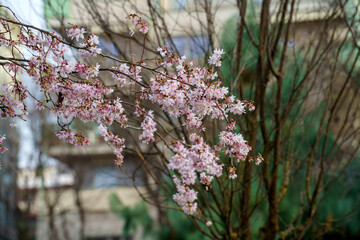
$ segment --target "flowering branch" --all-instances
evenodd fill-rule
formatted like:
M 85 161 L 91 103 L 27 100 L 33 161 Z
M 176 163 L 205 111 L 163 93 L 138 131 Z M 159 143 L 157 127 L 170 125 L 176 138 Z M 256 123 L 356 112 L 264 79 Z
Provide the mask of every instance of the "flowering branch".
M 97 35 L 87 33 L 85 29 L 75 25 L 66 31 L 68 37 L 76 42 L 71 45 L 54 33 L 46 31 L 12 20 L 0 19 L 0 23 L 5 32 L 0 33 L 0 45 L 10 49 L 22 49 L 11 57 L 1 56 L 12 80 L 3 82 L 0 97 L 0 117 L 9 119 L 24 118 L 27 114 L 25 99 L 31 95 L 28 90 L 16 76 L 24 73 L 30 76 L 35 84 L 39 86 L 45 98 L 36 100 L 38 110 L 47 109 L 58 118 L 71 119 L 78 119 L 84 122 L 97 122 L 100 136 L 114 149 L 116 165 L 121 166 L 124 160 L 123 151 L 125 147 L 125 139 L 113 132 L 110 126 L 117 122 L 124 128 L 131 128 L 126 122 L 135 116 L 141 119 L 139 127 L 131 126 L 132 129 L 140 129 L 138 139 L 145 144 L 154 143 L 158 140 L 168 146 L 174 154 L 168 157 L 167 167 L 176 186 L 177 191 L 173 198 L 186 214 L 194 214 L 198 211 L 197 194 L 193 187 L 197 181 L 209 189 L 214 178 L 221 177 L 227 170 L 230 179 L 236 178 L 234 162 L 245 161 L 251 148 L 241 134 L 236 132 L 235 123 L 228 114 L 239 115 L 255 109 L 250 102 L 237 100 L 234 96 L 228 96 L 228 88 L 222 86 L 215 69 L 221 66 L 221 56 L 224 50 L 215 50 L 208 62 L 209 67 L 197 67 L 184 56 L 179 56 L 169 51 L 166 46 L 157 49 L 161 57 L 153 60 L 143 60 L 143 52 L 140 62 L 128 62 L 103 54 L 101 48 L 98 47 L 99 39 Z M 145 109 L 149 101 L 171 117 L 185 119 L 182 125 L 188 132 L 188 141 L 176 138 L 156 119 L 153 109 Z M 229 125 L 219 134 L 220 143 L 211 146 L 199 134 L 207 129 L 204 123 L 206 117 L 213 119 L 226 120 Z M 90 144 L 89 140 L 80 132 L 71 131 L 69 123 L 55 134 L 58 138 L 79 147 Z M 99 56 L 113 60 L 120 65 L 101 67 L 99 63 L 91 65 L 81 61 L 74 61 L 67 56 L 69 47 L 78 50 L 78 55 L 84 58 Z M 134 103 L 126 103 L 135 106 L 135 111 L 131 113 L 123 107 L 123 101 L 118 97 L 111 96 L 116 89 L 136 86 L 133 97 Z M 129 28 L 132 36 L 136 32 L 146 35 L 149 25 L 133 13 L 127 17 L 133 25 Z M 110 71 L 114 84 L 109 87 L 98 79 L 102 71 Z M 144 69 L 153 73 L 149 84 L 144 83 L 142 73 Z M 231 160 L 231 165 L 228 169 L 220 158 L 220 154 L 226 154 Z M 13 29 L 9 24 L 13 24 L 20 29 L 16 39 L 11 36 Z M 2 145 L 5 138 L 0 135 L 0 153 L 7 150 Z M 146 67 L 151 61 L 155 64 L 154 68 Z M 29 52 L 32 57 L 25 57 L 23 52 Z M 170 76 L 167 72 L 174 72 Z M 261 162 L 258 157 L 256 163 Z M 210 227 L 211 222 L 205 224 Z M 16 56 L 22 55 L 23 59 Z

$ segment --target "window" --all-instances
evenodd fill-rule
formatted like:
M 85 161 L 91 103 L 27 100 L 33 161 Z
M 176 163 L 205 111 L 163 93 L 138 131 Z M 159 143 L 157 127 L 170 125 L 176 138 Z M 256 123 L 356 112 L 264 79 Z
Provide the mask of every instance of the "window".
M 94 166 L 90 170 L 86 172 L 85 179 L 84 183 L 83 183 L 82 187 L 86 189 L 92 188 L 99 189 L 103 189 L 116 187 L 123 186 L 133 186 L 134 184 L 132 177 L 134 177 L 135 181 L 135 185 L 140 186 L 144 186 L 144 175 L 143 171 L 139 167 L 139 163 L 136 161 L 128 161 L 121 169 L 117 168 L 112 165 Z
M 173 37 L 172 39 L 175 46 L 175 48 L 173 47 L 171 42 L 170 39 L 165 39 L 165 45 L 172 51 L 178 50 L 180 55 L 184 55 L 190 58 L 196 59 L 197 58 L 203 57 L 207 51 L 209 47 L 209 41 L 208 36 L 204 35 L 199 35 L 201 36 L 183 36 Z
M 176 0 L 177 2 L 177 9 L 182 10 L 186 8 L 187 4 L 187 0 Z
M 114 43 L 111 41 L 107 39 L 100 37 L 98 47 L 102 49 L 102 52 L 111 55 L 119 57 L 119 53 Z
M 114 187 L 119 185 L 118 172 L 116 168 L 114 167 L 101 167 L 95 169 L 93 181 L 93 187 L 96 188 L 109 188 Z
M 175 10 L 185 10 L 187 8 L 189 0 L 170 0 L 170 9 Z
M 170 0 L 170 9 L 175 10 L 189 10 L 193 8 L 196 4 L 203 4 L 203 0 Z

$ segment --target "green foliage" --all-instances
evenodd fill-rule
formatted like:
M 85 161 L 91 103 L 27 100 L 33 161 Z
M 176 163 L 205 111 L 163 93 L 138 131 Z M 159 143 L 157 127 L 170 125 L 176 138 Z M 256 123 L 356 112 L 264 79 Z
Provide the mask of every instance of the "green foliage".
M 124 205 L 115 193 L 114 193 L 109 196 L 109 202 L 112 212 L 125 223 L 120 233 L 122 237 L 129 237 L 134 236 L 137 232 L 142 231 L 142 239 L 146 239 L 148 237 L 152 239 L 167 240 L 165 239 L 182 240 L 206 240 L 210 239 L 206 237 L 196 229 L 189 218 L 182 212 L 172 209 L 168 209 L 166 212 L 167 224 L 160 224 L 150 215 L 147 206 L 144 202 L 140 202 L 132 207 Z
M 291 100 L 294 94 L 299 94 L 299 98 L 294 104 L 293 108 L 284 122 L 285 126 L 281 137 L 284 151 L 279 169 L 278 189 L 280 190 L 284 177 L 284 164 L 290 161 L 298 165 L 290 170 L 292 179 L 287 192 L 280 204 L 279 215 L 280 229 L 286 229 L 291 222 L 295 220 L 299 212 L 302 199 L 305 203 L 304 212 L 308 211 L 304 191 L 304 180 L 306 176 L 306 168 L 300 163 L 311 149 L 316 137 L 319 128 L 326 126 L 328 122 L 321 123 L 321 119 L 328 109 L 326 102 L 320 102 L 312 106 L 305 111 L 303 101 L 309 91 L 309 87 L 298 88 L 299 84 L 303 81 L 307 64 L 305 52 L 290 45 L 288 49 L 290 55 L 284 70 L 280 112 L 284 112 L 284 106 Z M 323 190 L 327 195 L 320 194 L 324 199 L 321 205 L 317 220 L 306 238 L 311 239 L 316 235 L 316 231 L 324 227 L 320 223 L 329 223 L 328 232 L 340 230 L 353 234 L 360 233 L 360 211 L 353 208 L 359 207 L 360 197 L 360 188 L 356 183 L 360 177 L 357 173 L 360 168 L 359 163 L 353 162 L 331 188 L 327 187 Z M 225 79 L 230 79 L 223 83 L 229 87 L 237 77 L 237 71 L 232 53 L 235 51 L 237 42 L 236 32 L 238 17 L 232 17 L 225 23 L 221 41 L 222 47 L 228 54 L 224 59 L 221 71 Z M 258 52 L 251 42 L 249 35 L 245 30 L 242 45 L 242 70 L 241 83 L 247 99 L 253 96 L 251 86 L 255 81 L 258 58 Z M 276 81 L 269 83 L 265 93 L 266 97 L 265 113 L 266 126 L 271 134 L 270 139 L 274 139 L 275 129 L 273 114 L 278 86 Z M 314 152 L 313 161 L 315 166 L 321 157 L 335 158 L 334 152 L 339 148 L 335 143 L 335 138 L 331 131 L 326 135 L 321 136 Z M 260 239 L 259 232 L 267 220 L 268 208 L 267 201 L 263 201 L 254 212 L 251 219 L 251 229 L 254 239 Z M 339 64 L 344 64 L 344 69 L 349 70 L 351 66 L 346 62 L 350 58 L 354 58 L 358 50 L 354 52 L 352 43 L 348 42 L 342 48 Z M 252 35 L 256 41 L 259 35 L 259 27 L 254 12 L 249 11 L 247 15 L 248 25 Z M 251 196 L 251 202 L 266 191 L 259 185 L 258 178 L 252 183 Z M 256 152 L 263 152 L 263 145 L 260 130 L 259 131 Z M 280 41 L 277 54 L 274 61 L 274 65 L 278 64 L 278 59 L 283 49 Z M 327 173 L 327 178 L 340 170 L 334 169 Z M 310 180 L 310 189 L 314 189 L 316 184 Z M 351 212 L 352 214 L 344 219 L 341 217 Z M 233 93 L 237 95 L 236 85 Z M 332 145 L 336 147 L 331 150 Z M 261 170 L 256 170 L 260 174 Z
M 146 205 L 142 202 L 137 203 L 134 207 L 125 206 L 118 197 L 115 193 L 114 193 L 109 196 L 109 202 L 111 210 L 118 218 L 124 220 L 124 225 L 121 231 L 121 236 L 126 237 L 130 237 L 135 235 L 138 230 L 138 228 L 140 225 L 143 232 L 143 236 L 147 236 L 151 235 L 154 224 L 153 220 L 149 214 Z
M 324 190 L 329 192 L 325 198 L 320 210 L 319 219 L 323 222 L 329 222 L 331 225 L 331 231 L 345 231 L 351 234 L 359 234 L 360 230 L 360 212 L 359 208 L 360 200 L 360 186 L 358 183 L 360 179 L 359 171 L 360 167 L 359 156 L 356 160 L 352 162 L 343 175 L 342 174 L 336 184 L 333 180 L 330 184 L 330 186 L 334 183 L 334 187 L 333 188 L 328 187 Z
M 69 17 L 70 15 L 70 0 L 45 0 L 44 3 L 44 11 L 46 19 L 56 18 Z
M 224 76 L 223 79 L 228 79 L 228 81 L 223 83 L 229 87 L 235 80 L 237 75 L 236 71 L 235 60 L 233 57 L 233 51 L 237 48 L 236 41 L 237 43 L 236 31 L 233 30 L 237 28 L 237 23 L 238 19 L 237 16 L 233 16 L 226 21 L 223 27 L 224 29 L 221 35 L 221 46 L 224 50 L 226 54 L 223 60 L 221 70 L 222 75 Z M 250 40 L 249 34 L 245 30 L 242 42 L 242 49 L 241 53 L 244 70 L 251 72 L 254 72 L 255 70 L 258 58 L 258 52 Z M 256 15 L 255 11 L 248 11 L 247 18 L 247 23 L 250 29 L 254 30 L 251 33 L 254 38 L 258 40 L 259 32 L 257 27 L 256 19 Z M 237 92 L 235 90 L 234 94 L 237 96 Z M 246 79 L 246 81 L 251 81 L 251 79 Z M 243 76 L 240 77 L 244 78 Z

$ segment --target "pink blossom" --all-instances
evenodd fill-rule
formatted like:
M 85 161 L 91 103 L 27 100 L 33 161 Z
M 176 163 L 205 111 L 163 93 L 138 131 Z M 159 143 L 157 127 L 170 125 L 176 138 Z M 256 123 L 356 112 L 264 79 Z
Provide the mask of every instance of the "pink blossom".
M 200 183 L 204 184 L 205 185 L 210 185 L 211 182 L 213 178 L 213 176 L 209 176 L 205 174 L 207 173 L 202 172 L 200 175 Z
M 262 162 L 264 161 L 264 160 L 261 154 L 259 153 L 257 157 L 255 159 L 255 164 L 258 165 Z
M 230 173 L 229 176 L 230 179 L 236 179 L 237 178 L 237 174 L 233 173 Z
M 229 112 L 239 115 L 244 114 L 246 112 L 245 109 L 245 104 L 242 102 L 238 100 L 235 100 L 237 101 L 233 104 L 229 105 Z
M 140 82 L 142 81 L 142 78 L 140 74 L 142 69 L 140 66 L 131 66 L 129 70 L 130 75 L 135 81 Z M 130 83 L 135 84 L 135 82 L 133 81 Z
M 165 45 L 163 48 L 159 47 L 158 46 L 157 50 L 163 58 L 164 57 L 168 54 L 168 52 L 167 48 Z
M 240 134 L 233 133 L 228 131 L 224 131 L 220 132 L 220 144 L 222 148 L 225 148 L 225 153 L 229 154 L 229 156 L 237 161 L 243 161 L 247 158 L 246 157 L 251 149 L 251 148 L 244 139 L 242 135 Z
M 89 36 L 88 43 L 91 45 L 98 45 L 99 43 L 99 37 L 96 35 L 92 34 Z
M 174 176 L 174 182 L 178 188 L 178 193 L 174 195 L 174 199 L 182 208 L 186 213 L 191 214 L 196 211 L 196 204 L 194 203 L 195 199 L 191 202 L 184 194 L 184 188 L 188 193 L 192 184 L 193 186 L 198 178 L 200 182 L 208 187 L 210 186 L 214 176 L 221 176 L 222 172 L 223 166 L 214 150 L 204 143 L 203 138 L 194 133 L 189 136 L 193 144 L 190 148 L 185 147 L 181 142 L 173 142 L 174 149 L 173 150 L 175 154 L 169 162 L 168 167 L 170 170 L 174 170 L 178 172 L 181 180 Z
M 130 35 L 133 36 L 136 30 L 137 31 L 138 31 L 145 35 L 148 31 L 148 26 L 146 22 L 141 19 L 141 17 L 140 17 L 135 14 L 131 14 L 126 18 L 129 19 L 133 24 L 134 25 L 130 27 Z
M 236 167 L 232 166 L 231 166 L 229 167 L 228 168 L 228 173 L 229 179 L 236 179 L 237 177 L 236 171 Z
M 126 83 L 127 76 L 131 75 L 130 74 L 130 70 L 129 72 L 130 67 L 125 64 L 126 63 L 122 64 L 118 67 L 114 67 L 114 72 L 112 72 L 112 76 L 115 81 L 119 82 L 120 87 L 124 86 Z
M 56 135 L 59 139 L 63 139 L 65 141 L 78 147 L 81 147 L 90 144 L 89 139 L 83 136 L 82 136 L 81 132 L 75 133 L 74 131 L 70 130 L 61 130 L 56 133 Z
M 197 204 L 195 201 L 197 198 L 197 192 L 192 189 L 191 189 L 183 184 L 180 184 L 176 185 L 177 189 L 177 193 L 173 195 L 173 198 L 176 203 L 181 207 L 184 212 L 185 213 L 191 215 L 195 213 L 197 209 Z
M 109 129 L 102 124 L 100 123 L 98 127 L 98 130 L 101 136 L 104 137 L 105 142 L 114 147 L 114 153 L 116 157 L 115 164 L 119 166 L 121 166 L 124 158 L 122 153 L 125 147 L 125 139 L 121 138 L 120 138 L 112 133 Z
M 220 67 L 221 65 L 221 55 L 225 53 L 224 52 L 222 48 L 221 50 L 219 49 L 215 49 L 213 55 L 211 55 L 208 61 L 210 65 L 215 65 L 216 67 Z
M 66 30 L 68 37 L 71 37 L 69 38 L 74 39 L 75 37 L 76 41 L 77 41 L 84 38 L 84 33 L 86 33 L 85 29 L 84 28 L 80 28 L 80 27 L 76 25 L 71 28 Z
M 141 122 L 141 127 L 143 132 L 139 135 L 139 140 L 140 140 L 145 143 L 154 142 L 155 140 L 154 136 L 154 132 L 156 132 L 156 124 L 154 120 L 153 119 L 154 117 L 153 112 L 154 111 L 150 110 L 145 117 L 142 123 Z
M 35 105 L 36 109 L 41 110 L 45 109 L 45 105 L 39 101 L 36 101 Z

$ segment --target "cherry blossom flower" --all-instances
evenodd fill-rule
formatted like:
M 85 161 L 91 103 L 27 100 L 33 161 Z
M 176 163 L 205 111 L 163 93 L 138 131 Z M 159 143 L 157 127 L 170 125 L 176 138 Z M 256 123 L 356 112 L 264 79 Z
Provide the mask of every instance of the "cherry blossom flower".
M 257 157 L 255 159 L 255 164 L 258 165 L 262 162 L 264 161 L 264 160 L 261 154 L 259 153 Z
M 164 57 L 168 54 L 168 52 L 167 48 L 165 45 L 163 48 L 159 47 L 158 46 L 157 50 L 163 58 Z
M 225 53 L 224 52 L 222 48 L 221 50 L 219 49 L 215 49 L 213 53 L 213 55 L 211 55 L 208 61 L 209 64 L 211 65 L 215 65 L 216 67 L 220 67 L 221 65 L 221 55 Z
M 237 178 L 236 169 L 234 166 L 232 166 L 228 168 L 229 179 L 236 179 Z
M 99 37 L 97 35 L 91 34 L 89 37 L 88 43 L 91 45 L 98 45 L 99 43 Z
M 228 131 L 223 131 L 221 132 L 220 133 L 220 146 L 225 149 L 225 153 L 229 154 L 229 156 L 237 161 L 243 161 L 247 158 L 246 157 L 251 149 L 251 148 L 244 139 L 242 135 L 240 134 L 233 133 Z
M 109 129 L 102 124 L 100 123 L 98 127 L 98 130 L 100 134 L 108 144 L 114 147 L 114 153 L 116 157 L 115 164 L 119 166 L 121 166 L 124 158 L 122 153 L 125 147 L 125 139 L 121 138 L 120 138 L 112 133 Z
M 146 22 L 141 19 L 141 17 L 140 17 L 135 14 L 131 14 L 126 18 L 129 19 L 133 24 L 134 25 L 130 27 L 130 35 L 133 36 L 135 32 L 135 31 L 139 31 L 141 33 L 145 35 L 148 31 L 148 26 Z
M 75 133 L 74 131 L 70 130 L 61 130 L 56 133 L 56 136 L 60 139 L 62 139 L 71 144 L 73 144 L 76 146 L 81 147 L 90 144 L 89 139 L 83 136 L 82 136 L 81 132 L 79 132 Z
M 76 25 L 71 28 L 66 30 L 67 35 L 72 39 L 74 39 L 75 38 L 77 42 L 80 39 L 84 39 L 84 35 L 86 32 L 84 28 L 80 28 L 80 27 Z
M 143 131 L 139 136 L 139 140 L 140 140 L 145 143 L 154 142 L 155 140 L 154 136 L 154 132 L 156 132 L 156 124 L 154 120 L 153 119 L 154 117 L 153 112 L 154 111 L 150 110 L 145 117 L 142 123 L 141 122 L 141 127 Z
M 189 187 L 195 183 L 199 173 L 200 176 L 200 182 L 208 187 L 210 186 L 214 176 L 218 177 L 222 175 L 223 164 L 220 161 L 214 150 L 204 143 L 203 138 L 194 133 L 190 135 L 190 139 L 193 143 L 190 148 L 185 147 L 182 143 L 178 142 L 173 143 L 174 149 L 172 150 L 176 153 L 169 162 L 168 167 L 171 170 L 176 170 L 180 176 L 180 180 L 176 176 L 172 177 L 177 180 L 175 182 L 178 192 L 174 195 L 174 199 L 184 211 L 186 214 L 193 214 L 196 210 L 197 203 L 193 202 L 197 199 L 192 197 L 190 201 L 187 195 L 190 191 L 192 196 L 197 193 Z
M 119 83 L 120 87 L 124 87 L 127 82 L 127 76 L 131 75 L 129 70 L 130 68 L 126 63 L 122 64 L 118 67 L 114 67 L 114 72 L 111 73 L 114 80 Z

